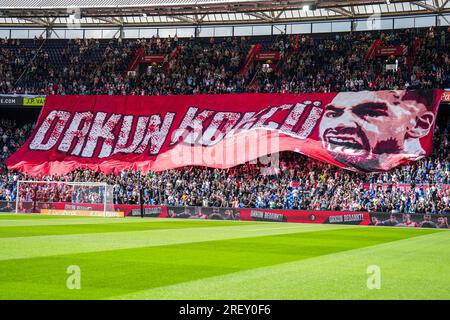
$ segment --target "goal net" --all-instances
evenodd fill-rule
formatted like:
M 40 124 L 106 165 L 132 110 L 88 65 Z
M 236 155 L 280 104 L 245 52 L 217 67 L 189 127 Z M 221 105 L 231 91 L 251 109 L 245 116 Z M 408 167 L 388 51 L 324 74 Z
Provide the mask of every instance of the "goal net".
M 123 216 L 123 212 L 114 212 L 113 193 L 113 187 L 105 183 L 45 181 L 18 181 L 17 185 L 16 206 L 16 213 L 37 213 L 53 215 L 75 215 L 98 216 Z

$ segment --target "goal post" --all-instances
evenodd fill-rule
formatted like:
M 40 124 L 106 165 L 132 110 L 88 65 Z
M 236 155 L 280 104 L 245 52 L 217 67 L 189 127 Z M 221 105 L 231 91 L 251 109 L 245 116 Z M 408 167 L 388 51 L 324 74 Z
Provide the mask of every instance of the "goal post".
M 16 213 L 36 213 L 52 215 L 74 215 L 97 216 L 123 216 L 123 212 L 114 210 L 114 199 L 113 186 L 99 182 L 75 182 L 18 180 L 16 190 Z

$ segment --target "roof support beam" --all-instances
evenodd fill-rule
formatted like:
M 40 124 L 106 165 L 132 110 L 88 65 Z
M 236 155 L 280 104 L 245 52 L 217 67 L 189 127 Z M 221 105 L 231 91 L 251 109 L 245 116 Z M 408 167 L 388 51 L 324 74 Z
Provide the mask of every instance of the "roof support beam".
M 449 24 L 450 24 L 450 21 L 448 20 L 446 16 L 441 14 L 440 16 Z
M 206 16 L 207 16 L 207 14 L 203 14 L 201 17 L 197 17 L 197 19 L 196 19 L 198 24 L 201 24 Z
M 344 16 L 350 17 L 354 17 L 354 14 L 350 11 L 347 10 L 343 8 L 327 8 L 327 10 Z
M 134 7 L 126 6 L 103 7 L 87 6 L 81 8 L 81 19 L 76 22 L 82 27 L 106 26 L 143 27 L 150 26 L 155 27 L 173 25 L 197 25 L 263 23 L 276 23 L 306 22 L 324 19 L 344 19 L 367 18 L 370 14 L 357 12 L 357 5 L 377 6 L 382 3 L 386 3 L 386 0 L 317 0 L 318 9 L 323 9 L 320 15 L 298 17 L 298 15 L 289 15 L 290 11 L 297 12 L 303 4 L 312 2 L 314 0 L 257 0 L 249 2 L 243 2 L 227 3 L 223 1 L 218 1 L 200 5 L 193 0 L 186 0 L 186 4 L 170 6 L 165 5 L 171 1 L 163 1 L 149 0 L 147 6 L 138 6 Z M 59 5 L 50 9 L 42 8 L 8 8 L 0 9 L 0 26 L 16 27 L 26 19 L 26 27 L 37 27 L 48 26 L 67 27 L 64 21 L 69 16 L 67 9 Z M 450 0 L 437 0 L 429 1 L 408 1 L 414 4 L 414 9 L 402 11 L 401 7 L 396 11 L 382 13 L 391 17 L 402 15 L 422 14 L 426 12 L 433 13 L 439 15 L 450 12 L 448 5 Z M 162 20 L 158 19 L 140 22 L 140 18 L 133 22 L 133 17 L 140 17 L 144 15 L 150 17 L 162 16 Z M 391 3 L 406 3 L 406 0 L 391 0 Z M 214 14 L 219 15 L 218 21 L 209 17 Z M 126 0 L 115 0 L 118 3 L 126 3 Z M 130 22 L 122 20 L 126 17 L 130 17 Z M 56 3 L 56 0 L 47 0 L 48 3 Z M 19 21 L 12 21 L 7 18 L 17 18 Z M 162 3 L 158 6 L 149 3 Z M 106 4 L 114 0 L 105 0 Z M 63 18 L 60 23 L 58 18 Z M 219 18 L 222 13 L 223 19 Z M 76 2 L 82 0 L 71 0 Z M 51 21 L 54 17 L 57 20 Z M 237 18 L 233 14 L 238 14 Z
M 442 17 L 448 22 L 449 22 L 447 18 L 442 14 L 442 12 L 449 0 L 444 1 L 441 7 L 438 6 L 439 4 L 437 0 L 436 0 L 432 3 L 434 3 L 434 7 L 427 4 L 416 1 L 412 2 L 413 3 L 426 9 L 438 14 L 438 15 Z
M 103 17 L 93 17 L 93 19 L 103 21 L 108 23 L 111 24 L 120 26 L 123 25 L 123 19 L 121 16 L 121 20 L 118 19 L 113 17 L 109 18 Z
M 426 9 L 433 12 L 438 12 L 438 8 L 437 8 L 433 6 L 431 6 L 425 3 L 423 3 L 419 1 L 413 1 L 412 4 L 414 4 L 418 6 Z
M 275 20 L 277 20 L 281 17 L 284 12 L 284 10 L 280 10 L 280 11 L 275 18 Z
M 192 24 L 196 24 L 196 20 L 193 19 L 185 16 L 173 15 L 174 16 L 169 16 L 172 18 L 183 22 Z
M 47 21 L 43 19 L 39 18 L 19 18 L 19 19 L 31 22 L 37 24 L 41 26 L 45 26 L 45 27 L 49 26 Z
M 272 17 L 271 17 L 263 12 L 246 12 L 247 15 L 256 17 L 264 21 L 269 22 L 273 22 L 275 19 Z

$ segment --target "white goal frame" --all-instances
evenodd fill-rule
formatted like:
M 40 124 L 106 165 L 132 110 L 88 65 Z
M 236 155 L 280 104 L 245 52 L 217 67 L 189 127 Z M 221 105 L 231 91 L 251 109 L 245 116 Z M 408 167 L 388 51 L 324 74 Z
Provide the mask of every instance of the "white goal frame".
M 77 182 L 55 181 L 48 181 L 26 180 L 18 180 L 16 187 L 16 205 L 15 214 L 20 213 L 19 208 L 19 204 L 21 201 L 20 197 L 21 185 L 27 184 L 42 185 L 63 185 L 77 187 L 98 187 L 103 188 L 102 197 L 102 201 L 99 203 L 91 203 L 94 204 L 103 204 L 103 210 L 89 210 L 88 206 L 85 211 L 103 212 L 103 216 L 111 216 L 111 212 L 114 211 L 113 194 L 113 186 L 109 185 L 105 182 Z M 38 202 L 34 200 L 32 202 L 34 206 Z M 85 205 L 90 203 L 77 203 L 80 205 Z M 77 205 L 76 201 L 69 204 Z M 110 197 L 107 196 L 110 195 Z

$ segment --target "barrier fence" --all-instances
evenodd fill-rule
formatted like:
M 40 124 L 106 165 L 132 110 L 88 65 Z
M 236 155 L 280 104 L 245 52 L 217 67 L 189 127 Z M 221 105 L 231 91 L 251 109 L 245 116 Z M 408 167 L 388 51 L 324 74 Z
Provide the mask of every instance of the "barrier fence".
M 372 212 L 326 211 L 290 210 L 246 208 L 225 208 L 178 206 L 144 205 L 143 210 L 144 217 L 151 217 L 179 219 L 220 220 L 254 221 L 299 223 L 334 224 L 361 225 L 398 226 L 424 227 L 436 227 L 448 218 L 446 215 L 436 214 L 415 214 Z M 49 203 L 37 203 L 26 203 L 22 206 L 23 210 L 18 211 L 25 213 L 41 213 L 41 210 L 51 211 L 52 210 L 67 210 L 73 212 L 78 210 L 84 213 L 87 211 L 103 210 L 103 204 L 77 203 L 78 204 L 61 202 Z M 141 209 L 139 205 L 135 204 L 115 204 L 113 210 L 123 212 L 124 216 L 135 217 L 141 217 Z M 0 201 L 0 212 L 15 212 L 16 202 Z

